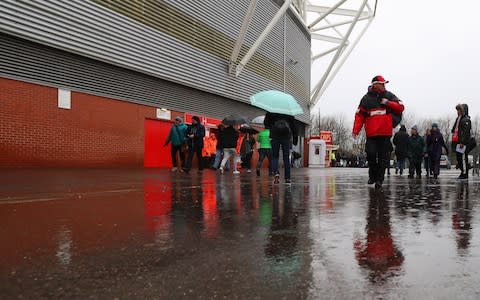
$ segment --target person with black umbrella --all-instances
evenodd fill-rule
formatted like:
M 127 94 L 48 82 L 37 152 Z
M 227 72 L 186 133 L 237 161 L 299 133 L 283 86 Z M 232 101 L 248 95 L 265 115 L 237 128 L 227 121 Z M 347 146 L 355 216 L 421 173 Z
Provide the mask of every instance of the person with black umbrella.
M 224 173 L 224 169 L 227 162 L 229 161 L 230 157 L 233 157 L 232 165 L 233 167 L 233 174 L 237 175 L 241 173 L 237 169 L 237 162 L 239 161 L 239 157 L 236 149 L 239 136 L 238 130 L 231 125 L 229 125 L 220 132 L 220 137 L 221 143 L 223 147 L 223 158 L 219 169 L 222 175 Z

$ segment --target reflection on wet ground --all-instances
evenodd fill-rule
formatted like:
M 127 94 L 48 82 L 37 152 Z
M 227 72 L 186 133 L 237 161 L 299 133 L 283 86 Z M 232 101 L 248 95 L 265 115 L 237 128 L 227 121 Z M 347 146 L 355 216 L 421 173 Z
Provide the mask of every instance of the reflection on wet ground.
M 394 175 L 388 178 L 382 191 L 377 191 L 366 185 L 367 169 L 294 169 L 292 186 L 281 185 L 273 186 L 269 178 L 246 174 L 236 177 L 230 174 L 218 175 L 212 171 L 189 175 L 159 170 L 61 170 L 11 171 L 0 176 L 0 240 L 0 298 L 118 298 L 167 299 L 183 297 L 206 298 L 220 297 L 289 299 L 426 298 L 444 299 L 480 297 L 480 219 L 477 202 L 480 198 L 480 177 L 472 177 L 468 183 L 455 181 L 456 171 L 443 172 L 439 180 L 412 180 Z

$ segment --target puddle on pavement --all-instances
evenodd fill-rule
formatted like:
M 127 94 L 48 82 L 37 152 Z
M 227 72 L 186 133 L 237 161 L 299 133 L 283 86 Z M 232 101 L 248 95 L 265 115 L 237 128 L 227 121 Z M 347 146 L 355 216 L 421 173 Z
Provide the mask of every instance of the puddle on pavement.
M 19 276 L 48 265 L 47 270 L 77 268 L 88 264 L 89 258 L 108 256 L 141 260 L 143 255 L 168 256 L 166 272 L 170 263 L 181 267 L 186 250 L 193 256 L 227 255 L 227 262 L 218 265 L 240 271 L 253 278 L 270 277 L 272 282 L 252 289 L 275 291 L 280 284 L 292 289 L 300 285 L 306 289 L 302 297 L 343 297 L 364 296 L 386 297 L 435 294 L 447 297 L 456 293 L 474 295 L 480 291 L 479 217 L 478 206 L 480 180 L 472 179 L 468 182 L 455 182 L 453 174 L 445 174 L 439 181 L 409 180 L 395 176 L 388 178 L 382 192 L 366 187 L 366 170 L 310 170 L 295 174 L 292 187 L 283 185 L 273 186 L 268 177 L 219 175 L 207 171 L 202 175 L 189 177 L 178 174 L 159 175 L 154 172 L 145 173 L 125 191 L 116 193 L 93 193 L 77 191 L 82 196 L 38 202 L 34 201 L 0 204 L 0 239 L 4 241 L 0 251 L 0 268 L 2 276 Z M 164 284 L 176 284 L 179 277 L 167 277 Z M 194 275 L 204 269 L 189 269 Z M 209 266 L 214 274 L 217 267 Z

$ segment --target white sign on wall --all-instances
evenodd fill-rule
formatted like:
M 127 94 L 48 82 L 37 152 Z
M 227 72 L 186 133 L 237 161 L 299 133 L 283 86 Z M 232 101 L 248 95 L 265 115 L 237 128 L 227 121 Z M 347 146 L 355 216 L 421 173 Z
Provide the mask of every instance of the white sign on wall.
M 169 120 L 171 119 L 171 111 L 166 109 L 158 108 L 157 108 L 156 112 L 156 116 L 158 119 L 162 119 Z
M 62 89 L 58 89 L 58 107 L 64 109 L 71 109 L 71 91 L 69 90 Z

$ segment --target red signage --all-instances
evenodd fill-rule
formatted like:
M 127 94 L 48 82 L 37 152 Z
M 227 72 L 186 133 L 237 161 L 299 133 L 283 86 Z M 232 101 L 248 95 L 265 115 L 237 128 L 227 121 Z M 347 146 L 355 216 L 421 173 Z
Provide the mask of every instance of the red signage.
M 192 117 L 194 116 L 193 114 L 185 113 L 184 122 L 190 124 L 192 123 Z M 202 117 L 200 117 L 201 122 L 202 121 Z
M 320 131 L 320 139 L 325 141 L 327 145 L 328 144 L 333 145 L 333 132 L 329 131 Z
M 222 120 L 211 118 L 207 118 L 209 117 L 205 118 L 205 125 L 208 126 L 212 126 L 216 127 L 217 126 L 222 122 Z
M 200 119 L 201 124 L 211 127 L 216 127 L 220 124 L 222 120 L 200 116 L 197 115 Z M 192 123 L 192 117 L 194 116 L 193 114 L 185 113 L 184 119 L 185 121 L 185 123 L 190 124 Z

